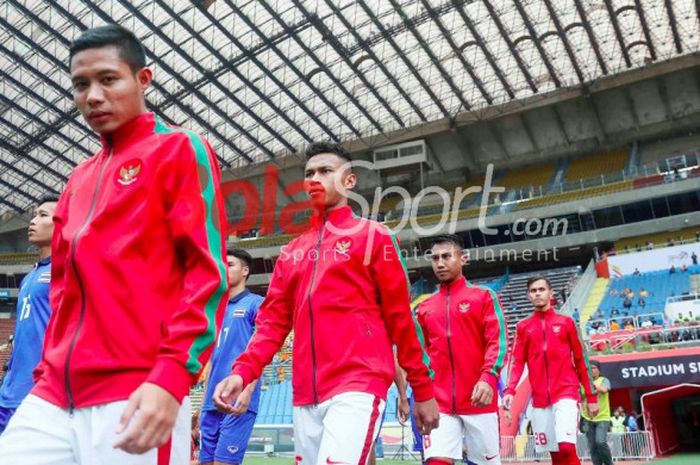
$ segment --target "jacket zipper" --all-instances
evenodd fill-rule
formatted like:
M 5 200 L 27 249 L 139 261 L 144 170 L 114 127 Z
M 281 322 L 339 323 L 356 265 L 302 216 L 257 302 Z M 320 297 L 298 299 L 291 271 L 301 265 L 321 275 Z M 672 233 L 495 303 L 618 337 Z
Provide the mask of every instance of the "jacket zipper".
M 68 401 L 69 412 L 71 416 L 75 408 L 75 404 L 70 381 L 70 363 L 80 330 L 84 322 L 85 310 L 85 288 L 75 258 L 76 249 L 79 238 L 85 231 L 90 222 L 95 209 L 100 186 L 103 175 L 106 168 L 113 155 L 113 147 L 110 147 L 108 157 L 101 167 L 93 195 L 89 211 L 84 222 L 74 237 L 72 242 L 71 253 L 71 264 L 79 286 L 81 301 L 80 314 L 77 327 L 73 334 L 67 353 L 64 373 L 65 379 L 65 384 Z
M 312 271 L 308 294 L 308 307 L 310 323 L 312 364 L 312 383 L 314 398 L 314 404 L 318 405 L 318 396 L 316 382 L 316 374 L 317 368 L 315 344 L 314 333 L 314 320 L 311 301 L 313 285 L 314 284 L 318 263 L 320 259 L 320 253 L 322 238 L 325 227 L 325 214 L 324 217 L 323 222 L 319 230 L 316 248 L 316 259 L 313 266 Z
M 447 287 L 446 310 L 446 316 L 447 322 L 446 326 L 447 330 L 447 339 L 448 351 L 450 360 L 452 380 L 452 398 L 453 414 L 456 414 L 456 389 L 455 368 L 453 354 L 451 344 L 450 308 L 450 285 L 448 282 Z
M 546 383 L 546 387 L 548 406 L 551 402 L 549 387 L 550 386 L 549 379 L 549 374 L 547 357 L 546 355 L 548 346 L 547 343 L 545 315 L 543 313 L 542 318 L 543 342 L 543 352 L 545 368 Z

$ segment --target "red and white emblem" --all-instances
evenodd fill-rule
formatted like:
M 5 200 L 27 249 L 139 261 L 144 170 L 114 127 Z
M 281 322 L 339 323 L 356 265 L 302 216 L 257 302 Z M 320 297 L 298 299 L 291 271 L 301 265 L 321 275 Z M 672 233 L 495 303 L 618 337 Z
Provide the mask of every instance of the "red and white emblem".
M 123 186 L 127 186 L 137 181 L 140 172 L 142 168 L 142 164 L 141 160 L 137 159 L 133 159 L 124 163 L 120 168 L 117 174 L 117 182 Z
M 470 306 L 470 303 L 469 303 L 464 302 L 459 304 L 459 310 L 461 313 L 465 313 L 469 310 Z

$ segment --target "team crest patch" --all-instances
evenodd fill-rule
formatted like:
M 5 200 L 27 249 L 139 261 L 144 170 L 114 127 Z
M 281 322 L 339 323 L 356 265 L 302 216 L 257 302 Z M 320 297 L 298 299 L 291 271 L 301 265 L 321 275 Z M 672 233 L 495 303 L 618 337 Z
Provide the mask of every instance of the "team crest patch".
M 335 250 L 340 253 L 343 254 L 347 254 L 349 250 L 352 243 L 350 239 L 346 239 L 348 240 L 338 240 L 335 245 Z
M 470 308 L 470 303 L 464 302 L 459 304 L 459 311 L 462 313 L 466 313 Z
M 127 186 L 137 181 L 138 180 L 138 176 L 142 168 L 142 164 L 141 160 L 137 159 L 132 159 L 132 160 L 125 162 L 120 168 L 117 174 L 117 182 L 123 186 Z
M 245 309 L 243 308 L 237 308 L 233 310 L 233 316 L 236 317 L 244 317 L 245 315 Z
M 561 326 L 559 325 L 554 325 L 552 328 L 552 329 L 555 334 L 559 334 L 561 330 Z

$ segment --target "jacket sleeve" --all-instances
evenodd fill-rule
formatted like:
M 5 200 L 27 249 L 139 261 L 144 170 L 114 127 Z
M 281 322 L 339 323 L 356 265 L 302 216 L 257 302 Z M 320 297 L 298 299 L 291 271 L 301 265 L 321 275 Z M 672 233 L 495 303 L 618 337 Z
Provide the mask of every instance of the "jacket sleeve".
M 422 332 L 424 343 L 423 343 L 425 350 L 429 352 L 430 342 L 430 338 L 427 327 L 425 319 L 425 307 L 424 309 L 425 302 L 421 302 L 416 309 L 415 314 L 415 320 L 418 325 L 418 329 Z
M 369 233 L 374 243 L 370 267 L 377 287 L 384 321 L 390 338 L 397 347 L 397 355 L 400 366 L 406 371 L 408 380 L 412 388 L 416 401 L 421 402 L 426 401 L 434 397 L 434 391 L 429 372 L 429 359 L 422 345 L 420 327 L 414 320 L 410 307 L 410 295 L 408 285 L 408 276 L 395 238 L 388 229 L 372 224 L 376 228 Z
M 518 324 L 516 328 L 516 335 L 512 351 L 510 371 L 508 375 L 508 383 L 504 394 L 515 394 L 515 390 L 524 370 L 525 358 L 525 348 L 526 344 L 525 337 L 525 333 L 522 324 Z
M 63 229 L 67 221 L 68 213 L 68 205 L 71 197 L 70 192 L 71 179 L 69 179 L 60 197 L 54 212 L 53 218 L 54 228 L 51 247 L 51 280 L 49 292 L 49 303 L 52 310 L 52 315 L 56 314 L 55 310 L 60 308 L 63 298 L 65 287 L 66 262 L 69 248 L 69 243 L 63 236 Z M 44 371 L 42 355 L 42 359 L 33 371 L 33 375 L 35 382 L 40 378 Z M 55 318 L 50 317 L 47 325 L 46 334 L 51 334 L 53 331 L 53 322 Z M 44 349 L 47 342 L 50 338 L 44 337 Z
M 287 262 L 281 255 L 276 262 L 266 297 L 259 308 L 255 325 L 256 330 L 245 351 L 237 358 L 232 367 L 232 372 L 242 377 L 245 387 L 251 382 L 260 377 L 265 366 L 269 364 L 274 356 L 282 346 L 293 325 L 293 309 L 289 304 L 285 291 L 286 287 L 284 269 Z
M 178 306 L 172 309 L 168 319 L 163 324 L 163 339 L 156 359 L 146 381 L 160 386 L 168 391 L 179 401 L 188 393 L 190 385 L 195 382 L 204 365 L 209 359 L 215 337 L 223 315 L 227 285 L 224 233 L 226 227 L 223 201 L 220 190 L 220 173 L 213 151 L 205 139 L 190 131 L 183 131 L 177 136 L 172 135 L 172 153 L 160 166 L 160 175 L 164 184 L 163 203 L 165 218 L 175 250 L 175 254 L 184 273 Z
M 507 351 L 507 328 L 501 304 L 495 292 L 488 288 L 483 304 L 482 312 L 484 325 L 484 336 L 486 343 L 486 347 L 484 361 L 481 371 L 480 380 L 488 383 L 495 389 L 497 385 L 498 379 L 505 362 Z
M 575 323 L 573 319 L 568 318 L 569 332 L 568 330 L 570 344 L 573 356 L 573 360 L 579 380 L 584 389 L 587 403 L 597 403 L 597 394 L 593 383 L 593 379 L 590 370 L 590 365 L 586 354 L 583 348 L 579 334 Z

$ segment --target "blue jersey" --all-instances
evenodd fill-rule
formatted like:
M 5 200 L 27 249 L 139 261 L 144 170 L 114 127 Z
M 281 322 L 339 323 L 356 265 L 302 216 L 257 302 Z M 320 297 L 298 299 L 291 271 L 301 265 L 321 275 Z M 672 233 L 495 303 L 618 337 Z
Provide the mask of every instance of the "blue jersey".
M 213 354 L 211 361 L 211 370 L 207 382 L 207 387 L 202 410 L 217 410 L 212 400 L 212 395 L 217 384 L 230 374 L 233 363 L 236 359 L 245 349 L 255 330 L 255 321 L 258 309 L 263 301 L 263 297 L 252 293 L 247 289 L 228 301 L 222 325 Z M 251 397 L 248 411 L 257 412 L 262 384 L 258 383 Z
M 34 386 L 33 371 L 41 359 L 44 337 L 51 310 L 49 303 L 49 290 L 51 275 L 50 257 L 38 262 L 30 273 L 22 280 L 18 295 L 16 324 L 14 334 L 13 349 L 9 363 L 9 369 L 0 388 L 0 407 L 11 408 L 16 408 L 26 396 Z

